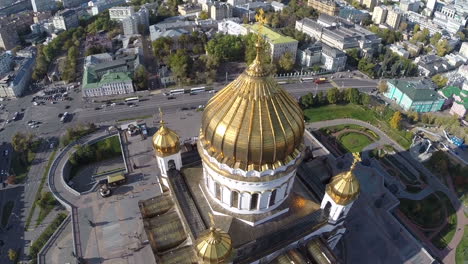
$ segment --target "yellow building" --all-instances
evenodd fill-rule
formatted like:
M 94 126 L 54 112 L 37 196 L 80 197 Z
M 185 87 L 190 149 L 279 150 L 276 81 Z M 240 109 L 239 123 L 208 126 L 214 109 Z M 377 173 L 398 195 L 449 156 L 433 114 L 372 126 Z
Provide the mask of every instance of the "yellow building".
M 323 13 L 332 16 L 338 16 L 339 12 L 339 7 L 335 1 L 331 0 L 308 0 L 308 6 L 312 7 L 318 11 L 319 13 Z

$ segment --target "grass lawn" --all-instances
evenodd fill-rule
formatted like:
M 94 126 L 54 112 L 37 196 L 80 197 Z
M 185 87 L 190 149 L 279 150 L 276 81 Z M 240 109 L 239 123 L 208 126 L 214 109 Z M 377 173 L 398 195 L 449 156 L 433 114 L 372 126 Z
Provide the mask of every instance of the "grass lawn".
M 443 202 L 434 194 L 432 194 L 419 201 L 406 199 L 400 199 L 399 210 L 407 216 L 411 221 L 420 226 L 424 228 L 434 228 L 440 226 L 443 222 L 443 218 L 445 215 L 444 210 L 445 210 Z
M 401 131 L 391 128 L 388 123 L 394 111 L 387 108 L 383 113 L 378 113 L 370 108 L 366 108 L 358 105 L 349 104 L 347 105 L 328 105 L 306 109 L 304 110 L 305 120 L 308 122 L 313 122 L 343 118 L 349 118 L 356 119 L 371 123 L 373 125 L 378 127 L 390 137 L 406 149 L 410 147 L 413 135 L 411 132 Z
M 448 215 L 447 222 L 448 222 L 446 226 L 440 231 L 438 235 L 433 238 L 431 242 L 438 248 L 443 250 L 452 239 L 455 233 L 457 224 L 457 219 L 455 210 L 451 204 L 450 201 L 446 195 L 441 192 L 437 192 L 436 194 L 440 197 L 442 202 L 444 206 L 447 210 Z
M 345 149 L 352 153 L 357 152 L 361 152 L 363 148 L 364 148 L 373 142 L 374 141 L 367 136 L 362 134 L 351 132 L 340 136 L 339 141 L 343 146 Z
M 456 264 L 462 264 L 466 263 L 467 260 L 468 262 L 468 229 L 466 226 L 464 229 L 464 234 L 462 239 L 456 249 Z
M 117 120 L 116 122 L 121 122 L 135 120 L 143 119 L 147 119 L 152 117 L 152 115 L 142 115 L 144 116 L 140 116 L 131 118 L 126 118 Z
M 29 150 L 26 162 L 22 160 L 21 159 L 19 154 L 15 152 L 14 152 L 12 156 L 11 167 L 11 171 L 15 176 L 15 182 L 16 184 L 23 183 L 26 179 L 28 172 L 33 161 L 35 157 L 35 153 Z
M 2 216 L 1 223 L 2 227 L 5 227 L 8 223 L 8 221 L 14 207 L 14 203 L 13 201 L 9 201 L 4 204 L 2 212 Z

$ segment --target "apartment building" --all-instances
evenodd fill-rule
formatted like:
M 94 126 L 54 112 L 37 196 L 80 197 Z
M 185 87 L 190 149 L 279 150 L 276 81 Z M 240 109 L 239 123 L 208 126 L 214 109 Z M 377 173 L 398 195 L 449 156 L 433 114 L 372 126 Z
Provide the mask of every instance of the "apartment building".
M 121 21 L 126 18 L 130 17 L 135 13 L 134 8 L 133 6 L 117 6 L 109 9 L 109 16 L 111 20 L 114 20 Z
M 53 18 L 53 24 L 56 30 L 68 30 L 79 26 L 79 22 L 78 17 L 75 11 L 70 9 L 66 9 L 58 12 L 56 14 Z
M 392 28 L 394 29 L 398 29 L 402 20 L 403 13 L 398 9 L 394 8 L 393 9 L 389 9 L 387 13 L 386 24 Z
M 14 98 L 19 97 L 23 95 L 30 82 L 35 61 L 35 57 L 28 57 L 24 58 L 15 58 L 15 64 L 17 65 L 14 70 L 13 70 L 5 74 L 0 81 L 0 97 L 7 97 Z
M 12 52 L 4 52 L 0 54 L 0 76 L 2 76 L 6 73 L 10 72 L 12 67 L 13 57 L 11 53 Z
M 308 6 L 312 7 L 315 9 L 320 13 L 325 14 L 332 16 L 336 16 L 339 14 L 339 10 L 340 8 L 337 3 L 333 0 L 308 0 Z
M 388 11 L 386 7 L 386 6 L 381 5 L 383 6 L 376 6 L 373 11 L 372 17 L 372 21 L 376 24 L 381 25 L 379 24 L 384 24 L 387 18 L 387 15 Z
M 209 11 L 210 17 L 211 19 L 216 20 L 221 20 L 232 17 L 233 15 L 233 8 L 228 4 L 221 2 L 214 2 L 211 6 Z

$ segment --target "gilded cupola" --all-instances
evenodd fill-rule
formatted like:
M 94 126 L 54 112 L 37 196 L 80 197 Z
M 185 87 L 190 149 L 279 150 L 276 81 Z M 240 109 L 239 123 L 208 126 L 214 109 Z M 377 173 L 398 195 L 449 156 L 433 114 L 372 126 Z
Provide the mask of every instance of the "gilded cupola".
M 180 142 L 179 137 L 176 132 L 167 127 L 163 119 L 163 115 L 160 109 L 160 127 L 156 133 L 154 134 L 152 139 L 153 145 L 156 155 L 161 156 L 167 156 L 178 153 L 180 150 Z
M 326 188 L 326 192 L 337 204 L 344 205 L 348 204 L 353 201 L 357 198 L 360 192 L 360 185 L 358 180 L 354 174 L 355 167 L 357 163 L 361 161 L 359 154 L 354 154 L 354 159 L 353 163 L 348 171 L 341 173 L 333 177 L 331 181 Z
M 276 80 L 269 75 L 260 57 L 260 46 L 258 41 L 257 46 L 257 55 L 254 61 L 240 76 L 217 93 L 207 104 L 203 113 L 199 140 L 203 148 L 220 163 L 224 163 L 233 168 L 262 171 L 279 167 L 285 165 L 299 156 L 303 149 L 304 120 L 302 111 L 296 100 L 277 84 Z
M 232 255 L 233 250 L 232 247 L 232 243 L 230 235 L 218 228 L 210 227 L 209 231 L 204 235 L 197 240 L 195 249 L 198 257 L 201 261 L 201 263 L 212 264 L 217 264 L 226 263 L 230 262 Z

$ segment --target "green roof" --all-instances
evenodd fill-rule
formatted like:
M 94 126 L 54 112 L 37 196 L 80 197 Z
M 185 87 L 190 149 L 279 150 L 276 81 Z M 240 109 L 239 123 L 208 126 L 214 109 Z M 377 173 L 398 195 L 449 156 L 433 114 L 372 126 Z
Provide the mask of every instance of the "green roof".
M 401 92 L 405 94 L 413 101 L 427 101 L 441 99 L 437 92 L 431 87 L 429 85 L 425 84 L 420 81 L 416 81 L 392 80 L 387 81 L 398 88 Z
M 442 89 L 442 93 L 448 98 L 452 97 L 454 95 L 458 95 L 459 97 L 461 89 L 459 87 L 453 86 L 447 86 L 447 87 Z
M 244 27 L 251 30 L 256 33 L 258 33 L 260 27 L 262 27 L 261 32 L 261 34 L 274 44 L 290 43 L 294 42 L 298 42 L 298 41 L 290 37 L 282 35 L 282 34 L 276 32 L 269 28 L 265 26 L 260 26 L 259 24 L 255 24 L 253 25 L 244 25 Z
M 105 84 L 119 82 L 133 81 L 132 80 L 130 76 L 129 73 L 121 72 L 109 72 L 104 74 L 99 81 L 93 69 L 90 69 L 86 68 L 83 74 L 82 87 L 86 89 L 96 88 Z

